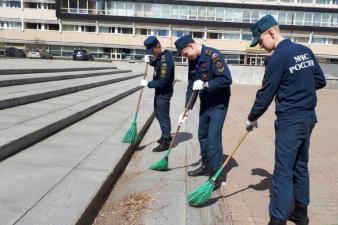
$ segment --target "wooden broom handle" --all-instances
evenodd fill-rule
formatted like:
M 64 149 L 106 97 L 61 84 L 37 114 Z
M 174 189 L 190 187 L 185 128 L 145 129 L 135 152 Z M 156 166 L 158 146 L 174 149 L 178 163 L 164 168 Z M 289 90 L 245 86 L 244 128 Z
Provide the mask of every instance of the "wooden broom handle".
M 191 105 L 193 99 L 197 96 L 198 92 L 199 91 L 194 91 L 189 100 L 187 106 L 186 105 L 183 115 L 182 119 L 183 118 L 184 118 L 187 112 L 188 112 Z M 179 124 L 176 129 L 175 135 L 174 136 L 170 144 L 169 150 L 170 149 L 171 149 L 174 142 L 176 138 L 181 126 Z
M 230 160 L 236 151 L 242 143 L 246 137 L 248 135 L 249 131 L 246 131 L 243 136 L 242 136 L 240 140 L 237 144 L 233 149 L 229 156 L 228 156 L 226 160 L 223 164 L 221 168 L 222 168 L 222 170 L 224 169 L 226 165 Z
M 144 87 L 142 85 L 141 89 L 140 94 L 139 96 L 137 105 L 136 110 L 136 115 L 138 114 L 140 103 L 143 92 Z M 143 79 L 145 79 L 147 75 L 148 63 L 146 63 L 145 69 L 143 77 Z

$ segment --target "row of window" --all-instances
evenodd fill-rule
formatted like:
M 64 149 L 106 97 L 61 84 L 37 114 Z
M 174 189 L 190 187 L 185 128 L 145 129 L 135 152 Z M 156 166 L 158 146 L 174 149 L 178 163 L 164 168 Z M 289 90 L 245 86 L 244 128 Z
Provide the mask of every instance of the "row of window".
M 75 1 L 69 0 L 62 2 L 62 12 L 69 13 L 99 15 L 127 16 L 138 17 L 162 18 L 169 19 L 194 20 L 228 22 L 233 22 L 254 23 L 263 16 L 270 13 L 278 20 L 280 24 L 292 25 L 320 26 L 325 27 L 338 27 L 338 13 L 328 13 L 310 12 L 296 11 L 274 10 L 249 9 L 237 8 L 209 7 L 197 6 L 179 5 L 161 4 L 139 3 L 112 1 L 98 1 L 86 0 L 82 1 L 74 0 Z
M 173 38 L 174 37 L 180 37 L 184 35 L 190 34 L 193 38 L 198 39 L 206 39 L 229 40 L 239 40 L 252 41 L 252 34 L 238 31 L 224 32 L 207 31 L 207 32 L 198 31 L 194 31 L 172 30 L 171 34 Z M 169 29 L 155 29 L 139 28 L 135 28 L 135 34 L 134 33 L 134 29 L 130 27 L 115 27 L 99 26 L 99 33 L 122 34 L 129 35 L 143 35 L 145 36 L 154 35 L 162 37 L 169 37 Z M 326 44 L 331 44 L 338 45 L 338 38 L 330 38 L 323 36 L 313 35 L 312 40 L 310 40 L 310 35 L 302 35 L 296 34 L 292 36 L 284 33 L 283 37 L 289 38 L 298 43 L 307 44 L 307 43 Z M 24 22 L 24 29 L 43 30 L 52 30 L 59 31 L 59 24 L 52 24 L 38 23 Z M 76 25 L 62 24 L 62 31 L 75 32 L 89 32 L 96 33 L 96 26 Z M 21 22 L 5 21 L 0 21 L 0 29 L 22 29 Z
M 49 45 L 45 45 L 42 41 L 39 45 L 39 48 L 42 48 L 50 52 L 54 56 L 71 57 L 74 50 L 79 49 L 84 49 L 94 56 L 95 59 L 112 59 L 139 60 L 143 60 L 144 54 L 144 49 L 113 48 L 93 47 L 85 47 L 77 46 L 75 47 L 71 46 Z M 223 53 L 225 60 L 228 64 L 240 64 L 262 66 L 264 65 L 265 57 L 267 56 L 260 54 L 247 54 L 241 53 L 235 54 Z M 23 49 L 31 49 L 31 44 L 22 44 L 4 43 L 4 47 L 15 47 Z M 338 64 L 338 59 L 334 58 L 329 58 L 317 57 L 318 61 L 322 63 L 334 63 Z M 177 55 L 177 51 L 173 51 L 174 62 L 187 62 L 187 59 Z M 0 56 L 2 50 L 0 47 Z
M 24 1 L 23 4 L 23 8 L 27 8 L 46 9 L 55 9 L 55 1 L 49 1 L 35 2 L 37 1 L 28 2 Z M 0 7 L 7 8 L 21 8 L 21 0 L 0 0 Z

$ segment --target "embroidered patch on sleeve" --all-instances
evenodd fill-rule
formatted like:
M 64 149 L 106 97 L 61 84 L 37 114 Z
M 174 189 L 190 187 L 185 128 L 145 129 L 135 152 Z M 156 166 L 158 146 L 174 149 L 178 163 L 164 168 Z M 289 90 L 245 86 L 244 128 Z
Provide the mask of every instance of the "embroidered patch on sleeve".
M 160 76 L 164 78 L 167 76 L 167 66 L 164 64 L 163 64 L 160 69 Z
M 218 72 L 222 73 L 224 70 L 224 66 L 220 58 L 218 57 L 217 57 L 213 59 L 213 61 L 215 65 Z

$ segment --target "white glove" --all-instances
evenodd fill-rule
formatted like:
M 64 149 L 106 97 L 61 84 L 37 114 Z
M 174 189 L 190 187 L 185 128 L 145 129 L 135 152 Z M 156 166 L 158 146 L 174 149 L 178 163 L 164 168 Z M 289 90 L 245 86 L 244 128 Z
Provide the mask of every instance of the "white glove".
M 187 118 L 188 118 L 188 113 L 187 111 L 184 117 L 183 116 L 184 112 L 179 116 L 178 125 L 181 126 L 185 123 Z
M 146 87 L 148 85 L 148 81 L 143 79 L 142 79 L 140 84 L 142 87 Z
M 258 128 L 258 124 L 256 119 L 256 121 L 249 121 L 249 119 L 246 123 L 246 130 L 248 131 L 252 131 L 254 128 Z
M 203 85 L 205 83 L 201 80 L 196 80 L 193 85 L 193 90 L 202 90 L 203 89 Z
M 144 62 L 146 63 L 150 63 L 151 57 L 151 55 L 145 55 L 144 58 Z

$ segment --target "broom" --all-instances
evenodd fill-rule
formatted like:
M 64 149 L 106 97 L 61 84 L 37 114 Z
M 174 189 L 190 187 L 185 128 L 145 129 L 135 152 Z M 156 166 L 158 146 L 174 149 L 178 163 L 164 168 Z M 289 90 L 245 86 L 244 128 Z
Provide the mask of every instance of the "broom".
M 244 140 L 249 132 L 250 131 L 246 131 L 237 145 L 232 151 L 231 153 L 221 167 L 217 171 L 214 176 L 198 188 L 195 189 L 195 190 L 188 194 L 187 199 L 188 202 L 190 206 L 198 206 L 202 205 L 208 201 L 214 189 L 216 180 L 218 178 L 228 162 Z
M 174 142 L 181 127 L 181 124 L 178 124 L 175 134 L 171 142 L 166 154 L 162 159 L 157 162 L 152 164 L 150 167 L 150 169 L 160 171 L 167 171 L 168 169 L 168 158 L 172 148 Z M 191 96 L 187 105 L 183 113 L 183 117 L 181 118 L 184 118 L 189 110 L 191 104 L 193 99 L 197 96 L 198 91 L 194 91 L 194 92 Z
M 143 92 L 144 87 L 142 85 L 141 89 L 137 104 L 136 111 L 131 127 L 129 128 L 127 132 L 123 138 L 123 143 L 133 143 L 137 141 L 138 140 L 137 127 L 137 123 L 136 123 L 138 115 L 139 108 L 141 99 Z M 148 63 L 146 63 L 143 79 L 145 79 L 147 75 Z

